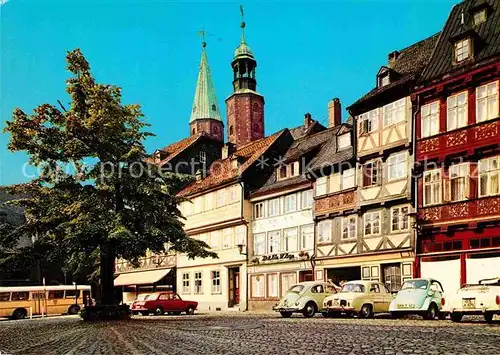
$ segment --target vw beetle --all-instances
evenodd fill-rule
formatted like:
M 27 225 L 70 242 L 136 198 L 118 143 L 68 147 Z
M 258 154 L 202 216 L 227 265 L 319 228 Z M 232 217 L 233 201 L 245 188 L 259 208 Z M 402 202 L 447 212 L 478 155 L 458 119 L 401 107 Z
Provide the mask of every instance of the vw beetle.
M 395 319 L 407 314 L 414 314 L 421 315 L 424 319 L 431 320 L 437 317 L 443 319 L 447 316 L 443 309 L 445 302 L 443 295 L 444 291 L 440 282 L 434 279 L 428 278 L 407 279 L 403 284 L 400 290 L 390 305 L 389 310 L 391 314 Z
M 307 282 L 303 282 L 293 285 L 273 308 L 276 311 L 280 313 L 282 317 L 289 318 L 294 313 L 302 313 L 305 318 L 313 317 L 317 312 L 321 312 L 324 298 L 336 292 L 334 285 L 324 282 L 317 282 L 309 281 Z

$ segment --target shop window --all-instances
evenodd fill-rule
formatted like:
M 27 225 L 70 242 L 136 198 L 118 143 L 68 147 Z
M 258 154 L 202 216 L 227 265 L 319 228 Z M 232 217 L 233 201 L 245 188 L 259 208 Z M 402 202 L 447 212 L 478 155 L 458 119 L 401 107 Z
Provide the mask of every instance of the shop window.
M 268 276 L 267 274 L 268 282 L 268 297 L 273 298 L 277 298 L 278 296 L 278 275 L 276 274 L 269 274 Z
M 263 275 L 252 275 L 251 278 L 251 297 L 254 298 L 261 298 L 265 297 L 265 276 Z

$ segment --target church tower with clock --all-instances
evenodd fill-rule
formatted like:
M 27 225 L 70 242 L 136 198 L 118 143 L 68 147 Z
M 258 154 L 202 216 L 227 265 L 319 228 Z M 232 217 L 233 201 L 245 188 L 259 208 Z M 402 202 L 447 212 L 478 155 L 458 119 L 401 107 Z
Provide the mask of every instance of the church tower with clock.
M 231 64 L 233 71 L 233 86 L 234 92 L 226 99 L 227 115 L 227 136 L 228 142 L 234 145 L 237 149 L 251 142 L 264 137 L 264 97 L 256 91 L 257 82 L 256 79 L 256 71 L 257 63 L 252 52 L 245 39 L 245 23 L 242 18 L 241 26 L 242 32 L 241 41 L 234 53 L 234 57 Z

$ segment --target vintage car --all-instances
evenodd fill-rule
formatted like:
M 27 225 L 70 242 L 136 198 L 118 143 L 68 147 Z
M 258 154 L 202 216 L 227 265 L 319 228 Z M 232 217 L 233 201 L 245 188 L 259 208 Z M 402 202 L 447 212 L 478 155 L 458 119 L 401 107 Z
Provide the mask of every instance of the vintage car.
M 416 314 L 421 315 L 424 319 L 431 320 L 437 317 L 443 319 L 447 316 L 443 309 L 445 302 L 443 294 L 443 288 L 440 282 L 436 280 L 428 278 L 419 278 L 406 280 L 390 305 L 389 310 L 391 314 L 395 319 L 407 314 Z
M 478 284 L 463 285 L 454 295 L 450 295 L 448 300 L 451 320 L 458 323 L 464 315 L 483 315 L 487 322 L 492 322 L 494 314 L 500 315 L 500 277 L 497 278 L 480 280 Z
M 379 282 L 358 280 L 346 282 L 339 293 L 325 298 L 323 302 L 323 310 L 322 312 L 325 317 L 335 317 L 344 314 L 352 316 L 357 315 L 361 318 L 367 318 L 371 317 L 376 313 L 387 313 L 393 297 L 384 284 Z
M 290 317 L 293 313 L 302 313 L 304 317 L 308 318 L 314 316 L 316 312 L 321 312 L 324 298 L 336 292 L 335 287 L 331 284 L 324 282 L 317 282 L 310 281 L 306 282 L 303 282 L 293 285 L 285 294 L 282 298 L 273 308 L 276 311 L 280 313 L 282 317 L 286 318 Z
M 166 312 L 176 314 L 180 314 L 185 311 L 187 315 L 192 315 L 198 306 L 198 302 L 182 300 L 178 294 L 173 292 L 157 292 L 148 295 L 142 300 L 136 300 L 132 305 L 131 310 L 132 314 L 138 314 L 147 315 L 151 313 L 158 315 L 162 315 Z

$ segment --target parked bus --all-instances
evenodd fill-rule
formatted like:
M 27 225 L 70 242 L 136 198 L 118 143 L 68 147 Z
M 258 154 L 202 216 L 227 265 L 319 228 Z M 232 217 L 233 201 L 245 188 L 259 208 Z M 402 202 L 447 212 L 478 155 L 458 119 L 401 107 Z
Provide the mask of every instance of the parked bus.
M 0 317 L 8 317 L 12 319 L 21 319 L 33 315 L 77 314 L 83 305 L 86 296 L 91 297 L 89 285 L 58 285 L 56 286 L 28 286 L 0 287 Z

